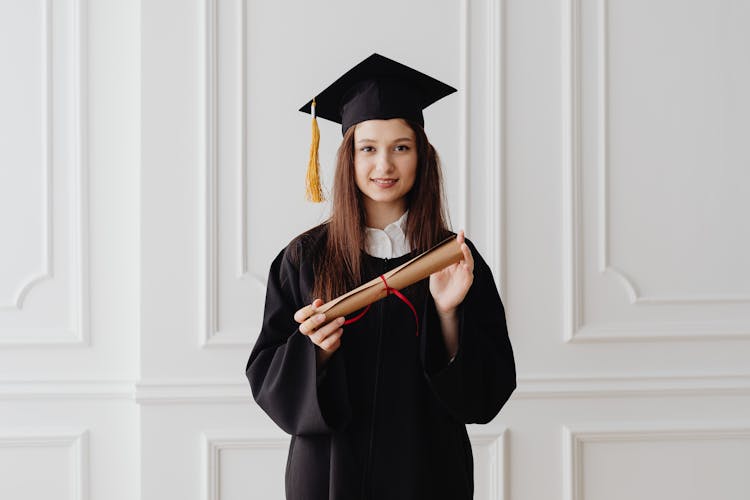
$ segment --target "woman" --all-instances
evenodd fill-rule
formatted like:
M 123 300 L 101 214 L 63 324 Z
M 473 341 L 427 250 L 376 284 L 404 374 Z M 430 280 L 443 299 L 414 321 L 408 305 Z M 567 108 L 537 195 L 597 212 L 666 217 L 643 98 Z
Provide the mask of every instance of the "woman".
M 285 478 L 287 499 L 468 499 L 473 497 L 473 460 L 465 423 L 487 423 L 496 416 L 516 386 L 514 360 L 502 305 L 489 268 L 471 242 L 458 233 L 464 260 L 404 289 L 402 298 L 390 294 L 355 321 L 344 325 L 345 318 L 327 318 L 315 312 L 319 305 L 413 258 L 450 234 L 443 213 L 441 178 L 437 154 L 424 133 L 422 109 L 456 89 L 375 53 L 333 83 L 302 110 L 342 123 L 343 140 L 338 152 L 331 219 L 294 239 L 272 262 L 262 329 L 245 369 L 256 401 L 283 430 L 292 435 Z

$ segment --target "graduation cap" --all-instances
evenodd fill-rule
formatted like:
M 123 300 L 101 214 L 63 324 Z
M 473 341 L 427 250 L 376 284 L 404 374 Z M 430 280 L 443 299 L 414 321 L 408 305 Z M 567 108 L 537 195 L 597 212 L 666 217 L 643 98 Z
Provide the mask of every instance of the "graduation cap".
M 307 198 L 315 202 L 323 201 L 319 177 L 318 151 L 320 135 L 316 117 L 323 118 L 342 125 L 342 135 L 352 125 L 366 120 L 379 119 L 404 118 L 424 125 L 422 110 L 438 100 L 456 91 L 456 89 L 412 68 L 378 54 L 374 53 L 345 73 L 299 110 L 312 115 L 312 140 L 307 175 Z

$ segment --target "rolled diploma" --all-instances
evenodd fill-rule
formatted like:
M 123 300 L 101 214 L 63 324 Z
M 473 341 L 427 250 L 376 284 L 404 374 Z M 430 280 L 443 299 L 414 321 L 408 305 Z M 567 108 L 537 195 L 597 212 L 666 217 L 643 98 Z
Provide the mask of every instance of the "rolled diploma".
M 407 262 L 383 274 L 388 284 L 392 288 L 400 290 L 423 279 L 440 270 L 463 259 L 463 254 L 455 236 L 451 236 L 431 249 L 419 255 Z M 326 323 L 341 316 L 345 316 L 363 308 L 387 296 L 387 291 L 381 278 L 378 277 L 320 306 L 315 312 L 326 314 Z

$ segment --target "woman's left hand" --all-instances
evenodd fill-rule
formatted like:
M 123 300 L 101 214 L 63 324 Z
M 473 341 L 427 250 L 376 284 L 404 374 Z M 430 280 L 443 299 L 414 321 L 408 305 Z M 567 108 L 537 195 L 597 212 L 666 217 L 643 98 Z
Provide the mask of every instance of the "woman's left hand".
M 458 233 L 457 240 L 464 255 L 462 260 L 430 275 L 429 288 L 439 314 L 444 315 L 450 315 L 454 313 L 458 305 L 462 302 L 473 282 L 474 261 L 470 250 L 465 241 L 463 230 Z

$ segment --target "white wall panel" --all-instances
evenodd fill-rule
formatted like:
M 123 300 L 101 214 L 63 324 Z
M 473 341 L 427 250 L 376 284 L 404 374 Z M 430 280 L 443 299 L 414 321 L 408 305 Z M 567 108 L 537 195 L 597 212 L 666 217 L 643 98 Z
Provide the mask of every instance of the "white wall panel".
M 474 426 L 477 430 L 471 429 L 469 434 L 472 447 L 474 466 L 474 496 L 478 499 L 490 499 L 507 500 L 509 489 L 507 469 L 508 445 L 507 437 L 508 431 L 504 428 L 495 434 L 490 433 L 482 426 Z
M 132 399 L 137 368 L 138 296 L 138 212 L 139 3 L 105 0 L 2 1 L 0 11 L 0 167 L 0 498 L 32 500 L 52 499 L 92 499 L 131 500 L 139 495 L 138 458 L 138 410 Z
M 543 396 L 518 398 L 514 396 L 499 418 L 509 429 L 509 472 L 510 498 L 542 500 L 549 498 L 564 499 L 581 498 L 581 493 L 573 494 L 573 480 L 581 486 L 607 487 L 607 480 L 614 485 L 605 496 L 600 489 L 592 497 L 584 491 L 582 498 L 642 498 L 640 494 L 618 497 L 620 491 L 634 494 L 635 488 L 648 488 L 651 484 L 657 492 L 674 479 L 675 474 L 688 468 L 690 463 L 705 464 L 705 458 L 700 457 L 702 440 L 708 441 L 705 451 L 719 464 L 735 460 L 740 461 L 725 470 L 731 477 L 731 495 L 747 491 L 739 488 L 744 477 L 736 474 L 737 468 L 746 468 L 747 452 L 746 430 L 750 419 L 750 408 L 746 392 L 732 394 L 684 394 L 673 393 L 633 394 L 620 393 L 581 395 L 559 393 L 557 397 Z M 725 491 L 717 479 L 717 466 L 691 476 L 693 486 L 701 491 L 711 488 L 717 492 Z M 639 463 L 652 465 L 657 478 L 638 477 L 633 471 L 639 470 Z M 588 455 L 590 444 L 601 446 L 602 455 Z M 678 495 L 647 496 L 653 493 L 643 492 L 643 498 L 682 498 Z M 582 448 L 574 456 L 573 434 L 577 437 Z M 686 480 L 673 486 L 676 490 L 685 486 Z M 655 466 L 657 456 L 663 463 Z M 625 454 L 632 449 L 635 455 Z
M 84 92 L 80 77 L 85 68 L 81 25 L 85 18 L 82 3 L 74 0 L 53 3 L 48 0 L 35 2 L 4 2 L 0 8 L 0 64 L 8 70 L 0 88 L 0 146 L 3 180 L 0 184 L 0 223 L 3 229 L 4 243 L 0 248 L 0 344 L 24 345 L 83 344 L 88 341 L 88 256 L 86 252 L 88 240 L 86 184 Z
M 56 498 L 70 500 L 88 500 L 88 444 L 86 431 L 44 431 L 37 429 L 7 433 L 0 429 L 0 469 L 2 473 L 0 484 L 0 497 L 29 499 Z
M 38 394 L 28 391 L 14 396 L 0 393 L 0 454 L 3 467 L 0 471 L 0 490 L 2 498 L 30 500 L 65 499 L 85 500 L 103 498 L 114 500 L 131 500 L 138 497 L 140 479 L 138 473 L 139 442 L 138 409 L 127 394 L 62 394 Z
M 39 171 L 39 166 L 7 157 L 14 149 L 0 148 L 2 178 L 0 190 L 20 196 L 23 202 L 47 207 L 50 276 L 29 290 L 20 309 L 0 310 L 0 375 L 4 380 L 30 382 L 134 379 L 137 368 L 135 357 L 137 352 L 138 298 L 138 186 L 139 132 L 138 128 L 139 60 L 137 5 L 105 0 L 67 0 L 50 2 L 4 2 L 3 9 L 14 5 L 19 12 L 38 13 L 43 19 L 10 13 L 0 19 L 8 27 L 17 22 L 25 36 L 3 45 L 6 53 L 18 55 L 28 66 L 38 64 L 40 57 L 31 39 L 44 42 L 46 32 L 49 44 L 50 171 L 37 192 L 28 191 L 27 176 Z M 29 216 L 23 204 L 11 206 L 14 197 L 1 196 L 2 239 L 0 268 L 20 270 L 24 261 L 6 253 L 19 241 L 26 255 L 34 255 L 41 240 L 30 240 L 24 236 L 46 234 L 45 221 Z M 32 118 L 34 114 L 1 115 L 3 126 Z M 26 76 L 21 65 L 17 72 L 9 70 L 0 86 Z M 2 271 L 0 288 L 15 289 L 17 282 Z M 3 99 L 24 101 L 25 92 L 2 93 Z M 15 141 L 20 133 L 14 130 L 2 140 Z M 6 224 L 7 219 L 17 221 L 19 225 Z M 35 29 L 28 22 L 41 22 Z M 31 145 L 29 151 L 41 150 Z M 36 83 L 28 80 L 31 89 Z
M 204 500 L 208 498 L 231 498 L 248 479 L 263 480 L 244 493 L 252 496 L 255 491 L 283 492 L 284 459 L 280 470 L 278 466 L 279 456 L 283 447 L 285 460 L 287 447 L 280 444 L 290 439 L 281 430 L 267 424 L 265 415 L 247 400 L 233 404 L 206 399 L 186 401 L 153 401 L 141 407 L 141 500 L 176 498 L 183 500 Z M 261 449 L 265 449 L 268 453 L 260 460 Z M 239 469 L 243 465 L 247 466 L 239 477 Z M 222 449 L 228 452 L 222 461 Z
M 744 427 L 733 427 L 720 423 L 691 427 L 675 421 L 654 426 L 610 423 L 606 426 L 585 428 L 565 429 L 566 446 L 570 454 L 566 465 L 569 487 L 565 497 L 570 500 L 606 498 L 612 500 L 635 498 L 653 500 L 666 498 L 697 499 L 707 498 L 744 499 L 750 495 L 750 478 L 746 472 L 750 461 L 750 429 L 744 421 Z
M 52 117 L 49 99 L 51 76 L 50 40 L 52 35 L 48 2 L 29 3 L 24 7 L 18 2 L 14 4 L 4 3 L 2 7 L 2 64 L 16 69 L 11 76 L 3 81 L 2 109 L 6 110 L 2 126 L 4 161 L 8 168 L 13 165 L 26 167 L 15 169 L 15 183 L 7 182 L 2 183 L 3 226 L 15 234 L 4 247 L 2 276 L 4 287 L 0 304 L 4 310 L 20 309 L 27 291 L 36 283 L 49 277 L 51 260 L 49 240 L 50 212 L 46 207 L 50 204 L 50 174 L 51 152 L 49 131 Z M 26 235 L 23 221 L 35 220 L 32 227 L 43 230 Z M 16 43 L 25 49 L 17 51 Z M 18 213 L 25 214 L 26 218 L 17 217 Z M 5 172 L 9 181 L 10 172 Z
M 750 266 L 746 257 L 750 234 L 743 214 L 748 211 L 748 158 L 738 131 L 743 130 L 750 99 L 736 91 L 750 84 L 750 68 L 741 54 L 748 40 L 744 26 L 750 17 L 749 8 L 733 2 L 634 2 L 573 0 L 570 4 L 570 67 L 572 86 L 565 105 L 570 115 L 571 163 L 565 201 L 572 220 L 566 225 L 569 262 L 566 271 L 570 296 L 567 341 L 743 337 L 750 335 Z
M 205 500 L 240 500 L 248 497 L 248 491 L 261 498 L 284 498 L 284 470 L 286 463 L 289 445 L 289 437 L 251 435 L 244 431 L 215 431 L 204 433 L 205 487 Z
M 247 15 L 245 2 L 206 0 L 203 33 L 206 41 L 204 68 L 206 73 L 205 126 L 206 173 L 203 205 L 205 209 L 205 253 L 202 262 L 205 282 L 201 287 L 205 296 L 202 302 L 203 327 L 199 340 L 202 346 L 248 346 L 247 324 L 259 325 L 262 319 L 262 306 L 265 294 L 265 266 L 256 271 L 248 266 L 251 251 L 248 245 L 248 170 L 246 140 L 248 132 L 247 83 L 249 62 L 247 58 Z M 220 306 L 219 299 L 236 299 L 238 293 L 242 300 L 226 300 Z M 252 304 L 253 306 L 236 308 L 234 304 Z M 219 310 L 228 312 L 220 317 Z M 232 322 L 236 314 L 239 323 Z

